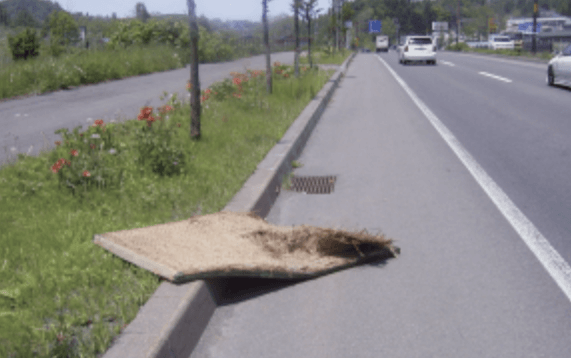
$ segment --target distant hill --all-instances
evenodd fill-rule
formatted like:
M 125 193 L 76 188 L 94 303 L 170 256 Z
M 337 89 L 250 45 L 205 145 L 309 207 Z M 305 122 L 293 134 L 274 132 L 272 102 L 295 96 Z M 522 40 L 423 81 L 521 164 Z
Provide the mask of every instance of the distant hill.
M 10 19 L 14 20 L 20 11 L 27 10 L 38 22 L 43 23 L 48 17 L 51 12 L 63 10 L 59 4 L 48 0 L 4 0 L 0 2 L 4 8 L 7 12 Z

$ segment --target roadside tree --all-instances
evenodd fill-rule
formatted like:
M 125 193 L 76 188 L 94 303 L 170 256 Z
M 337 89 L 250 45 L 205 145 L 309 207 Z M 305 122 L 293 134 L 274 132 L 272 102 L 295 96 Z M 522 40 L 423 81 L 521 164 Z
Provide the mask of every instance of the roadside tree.
M 189 13 L 190 43 L 191 56 L 190 83 L 190 89 L 191 97 L 190 101 L 191 109 L 191 120 L 190 137 L 197 140 L 201 138 L 200 119 L 201 112 L 200 95 L 199 68 L 199 57 L 198 52 L 199 32 L 196 14 L 196 6 L 194 0 L 187 0 L 187 4 Z
M 268 10 L 267 3 L 271 0 L 262 0 L 263 11 L 262 16 L 263 27 L 264 37 L 264 41 L 266 56 L 266 89 L 268 94 L 272 94 L 272 78 L 271 59 L 271 55 L 269 39 L 269 31 L 267 15 Z
M 303 15 L 306 21 L 307 26 L 308 38 L 308 59 L 311 69 L 313 66 L 311 51 L 311 22 L 313 17 L 317 15 L 322 9 L 315 9 L 318 0 L 305 0 L 303 4 Z
M 138 2 L 135 7 L 136 18 L 143 22 L 145 22 L 151 17 L 147 10 L 145 5 L 141 2 Z
M 299 26 L 299 13 L 302 6 L 302 0 L 293 0 L 292 7 L 294 14 L 294 21 L 295 41 L 294 64 L 294 69 L 295 77 L 299 77 L 299 57 L 300 53 Z

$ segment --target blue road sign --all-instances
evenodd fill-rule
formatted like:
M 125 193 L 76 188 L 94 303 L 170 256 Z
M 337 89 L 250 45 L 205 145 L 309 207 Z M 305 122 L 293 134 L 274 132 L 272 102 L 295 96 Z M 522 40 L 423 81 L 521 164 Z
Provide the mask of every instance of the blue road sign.
M 533 31 L 533 23 L 531 22 L 524 22 L 526 23 L 519 24 L 518 27 L 518 31 L 532 33 Z M 541 24 L 539 23 L 536 24 L 537 28 L 537 32 L 539 33 L 541 29 Z
M 380 20 L 370 20 L 369 23 L 369 33 L 380 33 L 381 31 L 382 25 Z

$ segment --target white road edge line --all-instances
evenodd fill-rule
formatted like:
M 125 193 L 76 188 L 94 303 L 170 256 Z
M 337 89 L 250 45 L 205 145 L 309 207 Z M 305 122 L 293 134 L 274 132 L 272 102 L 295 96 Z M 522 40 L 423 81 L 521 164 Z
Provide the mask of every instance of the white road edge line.
M 499 76 L 495 75 L 482 71 L 478 73 L 481 75 L 483 75 L 492 78 L 509 83 L 513 82 L 512 81 L 512 80 Z
M 455 66 L 455 64 L 447 61 L 440 60 L 440 63 L 453 67 Z
M 543 266 L 558 285 L 571 302 L 571 267 L 550 244 L 534 225 L 516 206 L 503 191 L 484 170 L 433 112 L 427 107 L 389 65 L 381 58 L 377 56 L 379 60 L 389 71 L 407 93 L 453 151 L 479 184 Z

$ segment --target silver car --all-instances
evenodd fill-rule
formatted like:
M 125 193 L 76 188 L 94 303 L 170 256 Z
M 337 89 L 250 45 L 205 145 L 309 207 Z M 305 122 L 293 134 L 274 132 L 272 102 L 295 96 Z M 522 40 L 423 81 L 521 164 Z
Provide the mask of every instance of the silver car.
M 558 84 L 566 86 L 571 87 L 571 45 L 569 45 L 560 53 L 555 57 L 549 61 L 548 65 L 547 74 L 547 82 L 549 86 L 552 86 Z

